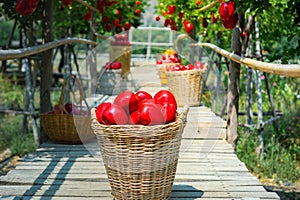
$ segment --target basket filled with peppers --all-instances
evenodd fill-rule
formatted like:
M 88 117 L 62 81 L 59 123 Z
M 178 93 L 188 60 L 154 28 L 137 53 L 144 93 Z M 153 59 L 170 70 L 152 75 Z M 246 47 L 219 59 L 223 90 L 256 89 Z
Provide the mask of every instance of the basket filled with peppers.
M 89 142 L 95 138 L 91 126 L 90 109 L 84 97 L 82 89 L 79 80 L 74 76 L 69 76 L 65 81 L 63 86 L 61 90 L 61 95 L 58 103 L 54 105 L 53 110 L 46 113 L 40 114 L 41 123 L 48 137 L 55 142 L 59 143 L 70 144 L 77 144 L 85 142 Z M 76 105 L 71 102 L 64 102 L 64 98 L 67 84 L 72 78 L 75 79 L 75 82 L 78 86 L 80 93 L 80 104 Z
M 180 112 L 177 111 L 177 103 L 175 98 L 171 92 L 167 90 L 161 90 L 154 94 L 154 96 L 145 91 L 134 92 L 126 90 L 117 95 L 112 102 L 103 102 L 95 108 L 91 108 L 92 128 L 97 138 L 104 164 L 112 191 L 113 199 L 169 199 L 176 171 L 182 135 L 186 122 L 186 118 L 188 111 L 188 107 L 186 107 Z
M 117 62 L 108 62 L 103 66 L 99 76 L 97 87 L 97 93 L 103 94 L 106 95 L 115 95 L 121 92 L 121 77 L 122 63 L 115 61 Z
M 122 64 L 121 73 L 122 78 L 126 78 L 129 74 L 130 73 L 131 53 L 131 45 L 128 39 L 128 38 L 127 34 L 116 34 L 110 44 L 110 62 L 119 62 Z
M 201 102 L 201 99 L 204 81 L 204 77 L 206 66 L 200 61 L 198 61 L 193 64 L 189 64 L 185 65 L 181 64 L 174 64 L 166 66 L 166 75 L 168 83 L 168 88 L 174 95 L 177 101 L 179 106 L 189 105 L 190 106 L 199 106 Z

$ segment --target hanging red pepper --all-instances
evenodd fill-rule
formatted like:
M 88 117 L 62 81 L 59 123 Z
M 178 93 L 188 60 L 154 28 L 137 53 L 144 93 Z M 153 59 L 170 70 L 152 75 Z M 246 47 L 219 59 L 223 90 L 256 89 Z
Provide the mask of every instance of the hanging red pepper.
M 236 25 L 238 21 L 238 14 L 236 10 L 235 3 L 233 0 L 228 0 L 230 1 L 224 2 L 222 1 L 219 9 L 220 17 L 222 21 L 223 26 L 227 29 L 233 29 Z
M 32 14 L 36 9 L 38 5 L 39 1 L 40 0 L 18 0 L 16 7 L 16 11 L 20 13 L 22 16 L 26 16 Z

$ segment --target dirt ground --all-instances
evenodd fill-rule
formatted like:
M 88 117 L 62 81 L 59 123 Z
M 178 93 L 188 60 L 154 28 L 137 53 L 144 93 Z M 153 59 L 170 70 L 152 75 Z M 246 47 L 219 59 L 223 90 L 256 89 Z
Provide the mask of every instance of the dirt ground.
M 21 158 L 18 156 L 13 156 L 8 163 L 5 164 L 0 170 L 0 176 L 2 176 L 6 174 L 11 170 L 15 168 L 15 167 L 18 163 L 18 160 Z M 3 165 L 0 162 L 1 166 Z
M 268 191 L 272 191 L 277 193 L 281 200 L 295 200 L 300 199 L 300 179 L 298 182 L 292 183 L 281 183 L 283 182 L 276 183 L 274 180 L 270 179 L 259 179 L 262 184 L 264 185 L 266 190 Z

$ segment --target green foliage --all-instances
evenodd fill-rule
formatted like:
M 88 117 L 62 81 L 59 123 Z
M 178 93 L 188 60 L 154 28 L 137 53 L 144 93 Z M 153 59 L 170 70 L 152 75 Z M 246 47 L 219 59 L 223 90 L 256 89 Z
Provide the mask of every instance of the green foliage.
M 21 156 L 27 153 L 35 150 L 36 146 L 34 143 L 32 131 L 24 136 L 21 136 L 22 128 L 22 115 L 16 116 L 0 116 L 0 150 L 5 149 L 9 147 L 13 154 Z M 0 92 L 1 105 L 4 109 L 7 108 L 13 108 L 15 109 L 23 107 L 23 97 L 24 99 L 23 89 L 19 85 L 13 84 L 7 80 L 2 78 L 0 75 L 0 88 L 1 94 Z
M 300 81 L 299 79 L 284 77 L 272 75 L 271 77 L 270 75 L 270 80 L 272 96 L 274 97 L 275 107 L 283 111 L 291 110 L 292 111 L 297 110 L 298 107 L 299 109 L 300 103 L 300 89 L 299 87 Z
M 300 44 L 299 40 L 300 30 L 300 21 L 297 22 L 297 17 L 300 17 L 299 13 L 300 13 L 299 7 L 300 1 L 288 0 L 284 1 L 273 1 L 272 5 L 268 9 L 261 13 L 257 13 L 257 19 L 260 24 L 260 35 L 262 39 L 262 46 L 269 51 L 268 59 L 269 61 L 280 60 L 284 63 L 288 63 L 290 59 L 294 62 L 297 62 L 300 50 Z
M 216 34 L 229 35 L 225 32 L 230 33 L 230 31 L 226 31 L 222 26 L 220 19 L 215 23 L 212 22 L 212 14 L 213 12 L 215 17 L 219 18 L 218 7 L 219 6 L 215 6 L 207 10 L 199 13 L 199 9 L 207 5 L 213 1 L 181 0 L 180 1 L 174 0 L 158 0 L 158 5 L 154 8 L 156 8 L 156 12 L 164 18 L 164 21 L 169 20 L 174 22 L 175 26 L 175 30 L 180 32 L 185 33 L 185 30 L 183 24 L 186 20 L 187 21 L 193 24 L 196 34 L 194 38 L 197 41 L 200 35 L 204 36 L 204 39 L 208 41 L 214 41 Z M 176 11 L 170 14 L 167 7 L 176 5 Z M 207 27 L 203 26 L 203 18 L 209 23 Z M 182 18 L 178 16 L 182 13 Z
M 237 8 L 240 13 L 250 14 L 254 15 L 256 19 L 259 23 L 260 29 L 260 36 L 263 48 L 268 51 L 267 59 L 271 62 L 277 60 L 281 60 L 282 63 L 289 63 L 289 61 L 297 62 L 298 57 L 299 59 L 300 45 L 299 39 L 300 31 L 300 0 L 272 0 L 268 1 L 260 0 L 252 0 L 248 1 L 238 0 L 234 2 L 236 2 Z
M 275 179 L 279 181 L 298 181 L 300 177 L 299 165 L 297 165 L 300 161 L 300 139 L 300 90 L 299 86 L 300 80 L 293 78 L 284 77 L 276 75 L 268 75 L 268 76 L 271 88 L 271 92 L 274 102 L 275 109 L 283 112 L 283 117 L 278 120 L 279 126 L 278 133 L 272 124 L 266 125 L 264 128 L 264 140 L 265 144 L 264 159 L 260 161 L 256 152 L 256 148 L 258 147 L 258 136 L 254 129 L 251 131 L 239 130 L 239 140 L 237 146 L 237 153 L 239 157 L 246 165 L 250 170 L 261 177 Z M 262 89 L 263 111 L 271 111 L 271 107 L 268 96 L 266 86 L 266 77 L 262 76 L 258 78 L 254 70 L 253 74 L 254 86 L 252 95 L 253 99 L 253 104 L 252 108 L 254 112 L 257 112 L 257 92 L 256 83 L 257 79 L 261 79 L 262 83 Z M 241 111 L 245 108 L 246 96 L 245 92 L 247 78 L 246 73 L 247 69 L 242 67 L 240 89 L 241 93 L 239 106 Z M 239 120 L 242 124 L 243 118 L 239 116 Z M 264 122 L 271 117 L 264 117 Z M 255 117 L 254 122 L 255 124 L 257 119 Z
M 9 36 L 10 38 L 11 31 L 13 27 L 13 21 L 11 20 L 5 21 L 7 20 L 0 20 L 0 28 L 1 32 L 0 37 L 0 47 L 2 47 L 6 45 L 8 41 Z M 17 31 L 16 30 L 13 36 L 13 38 L 17 39 L 18 37 Z
M 54 1 L 54 14 L 55 12 L 53 23 L 53 27 L 54 27 L 53 31 L 55 38 L 68 37 L 80 35 L 84 35 L 86 37 L 89 32 L 90 28 L 89 22 L 83 19 L 85 14 L 88 10 L 87 8 L 82 6 L 82 5 L 75 2 L 68 6 L 63 5 L 62 1 Z
M 274 106 L 276 110 L 284 111 L 289 110 L 293 110 L 297 109 L 300 105 L 300 87 L 299 89 L 300 80 L 298 79 L 269 74 L 268 73 L 268 78 L 271 89 L 271 94 L 274 101 Z M 245 110 L 246 98 L 247 73 L 247 68 L 243 67 L 241 70 L 240 83 L 240 110 Z M 262 82 L 262 91 L 263 111 L 271 111 L 271 107 L 267 91 L 266 82 L 266 76 L 262 76 L 258 78 L 260 78 Z M 257 112 L 257 76 L 255 71 L 253 71 L 253 77 L 252 75 L 253 83 L 253 90 L 252 92 L 253 104 L 252 108 L 254 112 Z
M 300 161 L 295 160 L 292 154 L 279 143 L 277 138 L 273 135 L 265 140 L 265 146 L 264 159 L 261 161 L 256 153 L 256 149 L 258 145 L 258 137 L 256 132 L 246 132 L 240 131 L 240 137 L 237 146 L 237 154 L 239 158 L 245 163 L 249 170 L 261 177 L 268 178 L 272 178 L 283 181 L 296 181 L 300 179 L 300 171 L 296 164 Z
M 201 101 L 204 106 L 208 107 L 212 107 L 212 92 L 208 90 L 204 92 L 203 93 L 201 97 Z
M 267 127 L 266 131 L 271 132 L 273 132 L 275 136 L 277 139 L 278 143 L 291 154 L 292 158 L 298 161 L 300 161 L 300 113 L 300 108 L 298 105 L 298 107 L 293 109 L 293 110 L 289 109 L 290 111 L 291 112 L 286 112 L 283 116 L 278 122 L 279 124 L 279 129 L 277 133 L 272 126 Z
M 149 5 L 148 4 L 146 0 L 129 0 L 125 1 L 120 1 L 113 5 L 108 7 L 105 7 L 104 12 L 100 14 L 98 18 L 99 26 L 98 31 L 103 34 L 104 33 L 108 31 L 106 30 L 105 29 L 105 24 L 109 24 L 112 26 L 112 30 L 116 32 L 117 33 L 128 30 L 130 30 L 126 28 L 126 24 L 128 24 L 133 27 L 137 28 L 141 23 L 140 19 L 141 19 L 139 15 L 135 14 L 135 11 L 139 10 L 141 14 L 145 12 L 145 7 Z M 108 17 L 108 22 L 103 22 L 103 18 L 104 16 Z M 118 20 L 118 25 L 114 25 L 114 20 Z M 137 2 L 141 3 L 138 6 Z
M 277 76 L 270 76 L 271 89 L 275 104 L 275 108 L 280 108 L 283 112 L 284 115 L 278 121 L 279 129 L 277 132 L 272 124 L 264 126 L 264 141 L 265 145 L 264 154 L 264 158 L 261 162 L 256 153 L 256 149 L 258 145 L 258 139 L 257 132 L 251 131 L 246 131 L 243 129 L 239 129 L 239 140 L 237 146 L 237 154 L 241 160 L 245 163 L 250 170 L 262 177 L 273 178 L 282 181 L 298 181 L 300 178 L 300 171 L 299 167 L 300 157 L 300 100 L 299 81 L 300 80 Z M 266 92 L 263 92 L 264 111 L 271 108 L 266 102 L 268 101 Z M 242 95 L 242 99 L 246 98 Z M 267 120 L 266 116 L 263 120 Z
M 0 117 L 0 150 L 3 150 L 9 147 L 12 152 L 13 155 L 17 155 L 22 156 L 30 152 L 33 152 L 37 147 L 34 143 L 33 135 L 32 132 L 29 133 L 24 136 L 21 135 L 22 123 L 22 116 L 20 115 L 18 116 L 4 117 Z
M 255 20 L 259 22 L 260 30 L 260 38 L 263 49 L 268 51 L 268 55 L 267 59 L 271 62 L 277 60 L 281 60 L 281 63 L 296 62 L 299 57 L 300 47 L 299 37 L 300 33 L 300 0 L 283 0 L 285 1 L 273 0 L 268 1 L 262 0 L 251 0 L 247 1 L 241 0 L 234 0 L 237 10 L 241 15 L 245 15 L 245 20 L 242 24 L 247 24 L 248 15 L 251 15 L 255 16 Z M 186 19 L 193 23 L 196 34 L 194 38 L 196 41 L 201 36 L 203 42 L 212 42 L 225 49 L 230 49 L 231 41 L 231 30 L 227 30 L 223 27 L 220 18 L 216 23 L 212 23 L 212 13 L 219 18 L 219 9 L 220 3 L 218 3 L 213 7 L 205 11 L 199 12 L 200 9 L 212 2 L 212 0 L 208 1 L 203 1 L 189 0 L 185 1 L 169 0 L 159 0 L 159 3 L 156 7 L 156 12 L 160 15 L 164 17 L 164 20 L 170 20 L 174 21 L 177 30 L 184 33 L 183 23 Z M 177 5 L 176 12 L 171 14 L 168 13 L 168 5 Z M 207 27 L 203 27 L 203 19 L 206 19 L 208 23 Z M 183 17 L 181 20 L 178 15 L 180 12 L 184 13 Z M 240 29 L 244 30 L 245 26 Z M 198 2 L 202 2 L 199 5 Z M 255 35 L 253 27 L 253 33 Z
M 92 12 L 93 23 L 96 25 L 96 32 L 105 35 L 108 33 L 120 33 L 126 29 L 126 23 L 133 27 L 137 27 L 141 24 L 140 17 L 134 14 L 135 11 L 139 9 L 141 14 L 145 11 L 145 7 L 147 4 L 147 0 L 140 0 L 140 5 L 136 5 L 136 0 L 131 0 L 129 1 L 118 1 L 114 4 L 109 6 L 104 6 L 103 11 L 96 12 Z M 62 1 L 56 1 L 54 5 L 55 10 L 54 21 L 54 31 L 57 38 L 69 36 L 83 35 L 89 38 L 91 22 L 89 19 L 88 21 L 84 20 L 84 16 L 89 10 L 88 8 L 76 2 L 72 2 L 72 4 L 68 6 L 63 5 Z M 87 0 L 86 2 L 90 5 L 96 7 L 94 8 L 99 8 L 96 0 Z M 113 23 L 115 19 L 119 22 L 117 26 Z M 107 30 L 105 26 L 110 26 L 112 30 Z M 107 23 L 103 18 L 104 16 L 107 17 Z
M 140 10 L 140 14 L 145 13 L 145 8 L 148 4 L 146 0 L 127 0 L 129 1 L 118 1 L 114 4 L 109 6 L 105 6 L 103 12 L 99 10 L 99 12 L 91 11 L 93 19 L 89 20 L 84 19 L 85 14 L 90 11 L 89 8 L 77 2 L 73 1 L 70 6 L 65 6 L 62 1 L 53 1 L 54 9 L 53 32 L 56 38 L 59 38 L 71 36 L 78 36 L 89 37 L 91 32 L 90 27 L 93 20 L 96 25 L 96 31 L 102 34 L 111 32 L 105 29 L 105 24 L 109 24 L 112 28 L 112 33 L 117 33 L 126 30 L 126 23 L 133 27 L 138 27 L 141 23 L 141 17 L 134 13 L 136 10 Z M 17 1 L 13 1 L 5 0 L 2 4 L 0 11 L 0 16 L 2 15 L 10 19 L 16 20 L 21 27 L 31 27 L 33 23 L 37 24 L 43 19 L 42 15 L 44 2 L 45 1 L 41 0 L 35 12 L 27 16 L 20 15 L 15 9 Z M 86 0 L 85 2 L 98 9 L 98 0 Z M 102 22 L 103 15 L 108 17 L 108 22 Z M 117 19 L 119 24 L 114 26 L 113 21 Z M 121 11 L 119 15 L 117 10 Z
M 0 101 L 1 99 L 0 105 L 6 108 L 21 108 L 23 104 L 23 100 L 24 96 L 23 90 L 19 85 L 15 84 L 13 84 L 6 79 L 5 78 L 4 80 L 0 74 L 0 92 L 1 90 L 0 97 Z

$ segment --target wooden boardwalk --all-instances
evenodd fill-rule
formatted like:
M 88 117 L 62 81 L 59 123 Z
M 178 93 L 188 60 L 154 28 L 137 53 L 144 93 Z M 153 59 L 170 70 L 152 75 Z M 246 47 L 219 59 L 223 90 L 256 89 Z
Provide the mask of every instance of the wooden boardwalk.
M 191 107 L 187 118 L 188 122 L 184 131 L 181 147 L 179 161 L 171 196 L 171 199 L 183 200 L 202 199 L 218 199 L 223 200 L 230 199 L 279 199 L 276 193 L 271 192 L 267 192 L 257 178 L 250 174 L 246 167 L 237 157 L 232 147 L 224 140 L 226 128 L 226 122 L 218 117 L 208 108 L 203 106 Z M 41 145 L 36 152 L 22 158 L 17 166 L 5 176 L 0 177 L 0 195 L 1 199 L 106 199 L 112 199 L 109 184 L 96 140 L 83 145 L 66 145 L 49 142 Z

